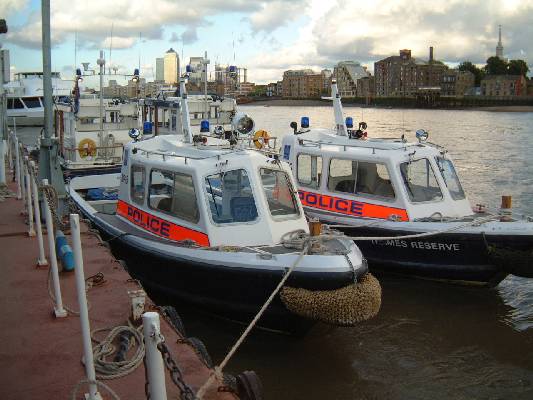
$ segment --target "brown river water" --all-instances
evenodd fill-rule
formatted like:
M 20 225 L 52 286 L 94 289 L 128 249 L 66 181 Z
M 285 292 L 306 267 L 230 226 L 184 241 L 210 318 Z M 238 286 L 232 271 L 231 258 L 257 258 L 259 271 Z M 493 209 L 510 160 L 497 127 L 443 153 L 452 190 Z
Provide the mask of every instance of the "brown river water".
M 510 276 L 493 289 L 460 287 L 448 284 L 390 276 L 380 276 L 383 291 L 382 308 L 377 317 L 352 328 L 332 328 L 318 324 L 304 339 L 257 331 L 248 338 L 225 369 L 232 374 L 254 369 L 263 381 L 265 399 L 533 399 L 533 280 Z M 483 203 L 493 208 L 499 205 L 501 194 L 513 195 L 513 211 L 533 215 L 533 113 L 517 113 L 449 110 L 406 110 L 345 107 L 345 115 L 368 123 L 369 137 L 398 137 L 405 133 L 408 139 L 414 140 L 414 130 L 423 128 L 429 131 L 431 141 L 448 148 L 472 204 Z M 333 126 L 333 109 L 327 106 L 289 107 L 241 106 L 240 110 L 249 114 L 256 122 L 256 128 L 265 129 L 274 137 L 292 133 L 288 123 L 310 116 L 311 126 L 327 128 Z M 191 310 L 178 310 L 184 321 L 188 336 L 200 337 L 205 343 L 215 363 L 220 362 L 244 328 L 239 325 L 201 315 Z

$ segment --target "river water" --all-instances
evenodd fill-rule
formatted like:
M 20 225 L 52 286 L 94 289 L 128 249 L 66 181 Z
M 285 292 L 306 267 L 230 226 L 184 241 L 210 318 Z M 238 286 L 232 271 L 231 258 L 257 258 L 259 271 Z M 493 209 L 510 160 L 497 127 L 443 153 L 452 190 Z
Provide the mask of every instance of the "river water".
M 266 399 L 496 399 L 533 399 L 533 281 L 510 276 L 493 289 L 469 288 L 399 277 L 380 277 L 383 290 L 382 309 L 376 318 L 352 328 L 332 328 L 318 324 L 304 339 L 260 332 L 251 334 L 226 368 L 228 372 L 237 373 L 247 369 L 256 371 L 262 379 Z M 497 208 L 502 194 L 512 194 L 514 211 L 533 215 L 533 113 L 504 113 L 449 110 L 406 110 L 345 107 L 345 114 L 367 122 L 369 135 L 376 137 L 398 137 L 404 134 L 413 141 L 415 129 L 424 128 L 430 132 L 430 141 L 446 146 L 455 162 L 465 190 L 473 204 L 482 203 Z M 265 129 L 276 137 L 291 133 L 290 123 L 308 115 L 314 127 L 330 127 L 334 124 L 332 107 L 320 106 L 313 107 L 241 106 L 241 110 L 253 117 L 257 128 Z M 188 335 L 200 337 L 206 344 L 215 363 L 220 362 L 243 330 L 242 326 L 200 315 L 192 310 L 180 310 Z
M 533 280 L 509 277 L 493 289 L 470 288 L 399 277 L 380 277 L 383 290 L 382 310 L 376 318 L 353 328 L 334 328 L 318 325 L 306 337 L 298 339 L 274 334 L 257 333 L 248 338 L 228 366 L 228 371 L 236 373 L 249 368 L 258 372 L 263 382 L 266 399 L 533 399 Z M 449 110 L 406 110 L 345 107 L 345 115 L 367 122 L 369 135 L 376 137 L 398 137 L 404 134 L 413 141 L 415 129 L 423 128 L 429 131 L 430 141 L 446 146 L 455 162 L 465 190 L 472 204 L 481 203 L 498 208 L 501 194 L 512 194 L 514 210 L 533 216 L 533 113 L 505 113 Z M 329 128 L 334 124 L 332 107 L 243 106 L 239 108 L 255 119 L 257 128 L 266 129 L 271 135 L 279 137 L 292 132 L 288 124 L 308 115 L 312 126 Z M 220 362 L 243 329 L 239 326 L 186 312 L 183 317 L 189 335 L 202 337 L 215 362 Z

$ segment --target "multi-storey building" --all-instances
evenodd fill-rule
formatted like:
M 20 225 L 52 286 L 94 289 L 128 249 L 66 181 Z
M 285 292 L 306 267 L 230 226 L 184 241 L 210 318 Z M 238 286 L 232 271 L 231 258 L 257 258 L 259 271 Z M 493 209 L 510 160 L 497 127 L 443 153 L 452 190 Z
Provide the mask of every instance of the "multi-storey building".
M 519 96 L 523 96 L 527 95 L 527 79 L 522 75 L 487 75 L 481 82 L 481 95 L 486 96 L 513 96 L 511 97 Z
M 369 99 L 375 97 L 375 77 L 371 76 L 367 76 L 361 78 L 357 80 L 356 85 L 356 96 Z
M 334 76 L 337 82 L 337 86 L 341 97 L 355 97 L 357 92 L 357 80 L 364 77 L 370 76 L 370 73 L 359 62 L 353 61 L 340 61 L 334 68 L 333 76 Z
M 323 80 L 323 88 L 322 93 L 325 95 L 330 95 L 331 91 L 331 89 L 332 71 L 329 69 L 322 69 L 321 73 Z
M 164 80 L 164 58 L 156 58 L 156 63 L 155 80 L 161 82 L 165 81 Z
M 289 70 L 284 72 L 282 84 L 283 88 L 282 96 L 288 98 L 320 98 L 323 88 L 323 74 L 317 73 L 310 69 L 304 69 L 302 70 Z
M 177 52 L 171 48 L 165 53 L 164 59 L 164 79 L 165 83 L 173 85 L 177 85 L 179 80 L 179 58 Z
M 399 51 L 399 56 L 392 56 L 376 62 L 374 65 L 375 85 L 376 96 L 381 97 L 404 96 L 414 96 L 417 89 L 417 64 L 415 59 L 411 57 L 411 50 L 404 49 Z
M 441 96 L 463 97 L 469 90 L 475 86 L 475 77 L 473 73 L 469 71 L 461 71 L 454 69 L 445 71 L 442 77 L 441 85 Z

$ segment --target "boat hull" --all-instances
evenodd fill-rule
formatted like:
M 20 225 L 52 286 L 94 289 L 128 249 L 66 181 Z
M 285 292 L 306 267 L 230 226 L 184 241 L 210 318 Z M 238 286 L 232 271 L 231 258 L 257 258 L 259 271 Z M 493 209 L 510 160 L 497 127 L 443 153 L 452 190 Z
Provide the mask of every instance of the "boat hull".
M 226 318 L 244 323 L 250 322 L 281 280 L 285 270 L 261 270 L 254 268 L 230 268 L 221 263 L 199 262 L 175 254 L 171 255 L 163 253 L 152 247 L 139 245 L 139 241 L 131 235 L 124 235 L 123 231 L 114 229 L 107 223 L 98 218 L 98 214 L 88 216 L 103 235 L 104 240 L 109 240 L 114 256 L 125 261 L 130 275 L 141 282 L 151 296 L 161 302 L 175 306 L 192 305 L 204 311 Z M 277 295 L 258 323 L 261 328 L 295 334 L 305 334 L 316 322 L 296 315 L 288 311 Z M 318 290 L 338 289 L 354 282 L 354 274 L 350 271 L 335 273 L 314 273 L 294 271 L 286 284 L 290 286 Z M 258 256 L 250 254 L 251 259 Z
M 487 286 L 495 286 L 509 274 L 509 270 L 495 263 L 488 250 L 489 246 L 525 251 L 533 249 L 533 237 L 526 235 L 487 235 L 480 233 L 446 233 L 425 238 L 376 241 L 355 241 L 368 261 L 370 269 L 385 273 L 393 273 L 404 274 L 429 279 L 448 281 L 457 283 Z M 351 227 L 339 229 L 347 235 L 354 237 L 378 237 L 401 236 L 420 233 L 406 230 L 401 231 L 371 227 Z

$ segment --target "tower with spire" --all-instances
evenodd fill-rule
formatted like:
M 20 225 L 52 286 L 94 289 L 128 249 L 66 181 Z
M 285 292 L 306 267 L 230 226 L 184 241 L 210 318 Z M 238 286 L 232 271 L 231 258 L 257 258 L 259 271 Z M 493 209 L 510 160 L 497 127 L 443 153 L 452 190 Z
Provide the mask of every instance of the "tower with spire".
M 501 37 L 501 25 L 499 25 L 499 38 L 498 43 L 496 47 L 496 57 L 497 57 L 503 60 L 504 59 L 503 52 L 503 47 Z

